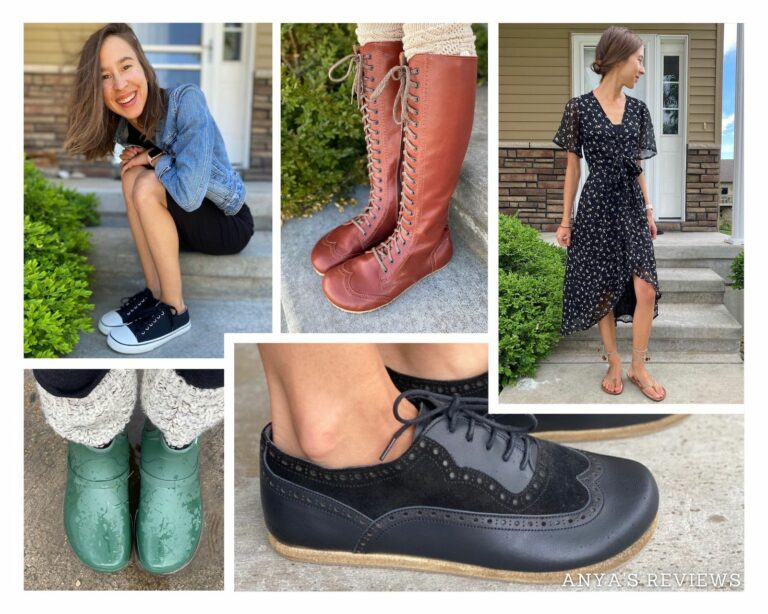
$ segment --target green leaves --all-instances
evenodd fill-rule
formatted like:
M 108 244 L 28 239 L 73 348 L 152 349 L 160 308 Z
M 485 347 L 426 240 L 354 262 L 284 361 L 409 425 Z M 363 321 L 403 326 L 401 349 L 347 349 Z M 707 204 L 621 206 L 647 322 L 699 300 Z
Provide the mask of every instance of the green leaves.
M 744 288 L 744 251 L 742 250 L 731 263 L 731 279 L 733 288 L 743 290 Z
M 350 101 L 351 78 L 340 84 L 332 83 L 327 76 L 328 67 L 351 52 L 356 40 L 353 24 L 284 24 L 282 28 L 281 85 L 281 218 L 308 217 L 333 199 L 347 196 L 355 185 L 368 182 L 365 166 L 366 153 L 360 113 L 356 104 Z
M 26 357 L 48 358 L 69 354 L 78 342 L 80 331 L 88 332 L 92 330 L 90 315 L 94 305 L 89 304 L 90 291 L 88 281 L 92 267 L 88 265 L 85 255 L 89 247 L 89 237 L 83 226 L 98 223 L 97 204 L 96 197 L 53 185 L 47 181 L 31 162 L 25 160 L 24 211 L 24 353 Z
M 537 365 L 554 347 L 560 338 L 559 331 L 562 315 L 562 298 L 566 251 L 541 241 L 536 230 L 524 225 L 515 217 L 500 214 L 499 225 L 499 378 L 502 386 L 511 384 L 523 377 L 534 375 Z

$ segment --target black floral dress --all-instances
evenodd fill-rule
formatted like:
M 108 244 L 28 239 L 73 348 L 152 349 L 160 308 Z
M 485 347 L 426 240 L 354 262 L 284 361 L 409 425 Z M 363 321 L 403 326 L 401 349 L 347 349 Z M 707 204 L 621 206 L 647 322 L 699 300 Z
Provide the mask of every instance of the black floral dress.
M 631 322 L 636 303 L 632 276 L 636 275 L 654 286 L 656 293 L 654 317 L 658 315 L 659 290 L 654 253 L 642 192 L 637 179 L 643 170 L 635 161 L 655 156 L 657 152 L 650 114 L 644 101 L 626 95 L 625 111 L 620 124 L 612 124 L 592 91 L 568 101 L 559 129 L 552 142 L 587 159 L 589 174 L 580 196 L 576 217 L 572 225 L 571 245 L 568 249 L 561 330 L 562 336 L 590 328 L 612 310 L 617 321 Z

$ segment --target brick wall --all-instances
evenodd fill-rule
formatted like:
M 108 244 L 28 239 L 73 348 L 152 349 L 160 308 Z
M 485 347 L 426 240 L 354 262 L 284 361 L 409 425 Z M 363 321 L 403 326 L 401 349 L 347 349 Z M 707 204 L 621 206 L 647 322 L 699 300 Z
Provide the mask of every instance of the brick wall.
M 562 218 L 564 172 L 567 162 L 567 152 L 552 144 L 540 142 L 512 142 L 499 148 L 499 211 L 505 214 L 517 215 L 522 222 L 544 232 L 555 232 Z M 666 222 L 658 224 L 661 229 L 676 231 L 717 231 L 719 200 L 719 169 L 720 147 L 694 144 L 688 147 L 686 183 L 686 219 L 682 222 Z
M 24 73 L 24 152 L 35 161 L 39 167 L 44 168 L 86 172 L 91 176 L 108 176 L 112 173 L 108 162 L 86 162 L 82 156 L 73 156 L 65 152 L 62 147 L 66 136 L 67 119 L 66 113 L 73 80 L 73 73 Z
M 511 143 L 509 147 L 501 147 L 499 151 L 499 208 L 502 213 L 516 215 L 525 223 L 541 231 L 555 231 L 561 220 L 563 201 L 563 183 L 566 164 L 566 151 L 548 147 L 543 143 L 536 147 L 522 143 Z
M 244 175 L 247 180 L 270 180 L 272 171 L 272 78 L 256 77 L 254 80 L 251 130 L 250 163 L 250 168 L 245 171 Z
M 694 145 L 689 145 L 687 152 L 686 197 L 686 219 L 684 223 L 674 225 L 679 229 L 685 231 L 717 230 L 719 212 L 720 190 L 720 148 L 715 146 Z M 671 224 L 665 224 L 664 228 L 671 227 Z

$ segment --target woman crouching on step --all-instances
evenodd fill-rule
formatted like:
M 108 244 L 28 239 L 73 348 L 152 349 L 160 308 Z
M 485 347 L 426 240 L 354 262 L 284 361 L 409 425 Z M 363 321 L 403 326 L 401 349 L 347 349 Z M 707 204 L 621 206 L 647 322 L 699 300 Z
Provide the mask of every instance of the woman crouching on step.
M 127 216 L 146 286 L 142 291 L 122 300 L 119 307 L 102 315 L 98 325 L 112 350 L 133 355 L 150 351 L 191 329 L 190 313 L 183 299 L 179 249 L 215 255 L 236 254 L 245 248 L 253 233 L 253 220 L 245 199 L 245 187 L 238 173 L 232 168 L 221 136 L 200 89 L 191 83 L 161 89 L 157 77 L 132 29 L 127 24 L 108 24 L 91 35 L 81 51 L 69 113 L 69 126 L 65 148 L 90 160 L 112 155 L 116 143 L 124 147 L 121 156 L 121 181 Z

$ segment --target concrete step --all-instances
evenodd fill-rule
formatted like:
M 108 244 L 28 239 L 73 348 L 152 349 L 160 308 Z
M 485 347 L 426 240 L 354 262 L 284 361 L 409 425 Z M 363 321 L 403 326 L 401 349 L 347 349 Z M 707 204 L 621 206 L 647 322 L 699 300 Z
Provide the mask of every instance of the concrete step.
M 185 298 L 189 309 L 192 326 L 190 331 L 149 353 L 132 356 L 117 353 L 107 346 L 106 337 L 97 331 L 96 324 L 102 314 L 120 305 L 120 298 L 126 294 L 125 289 L 122 294 L 103 288 L 97 288 L 91 299 L 95 305 L 93 320 L 95 332 L 87 334 L 81 334 L 79 343 L 68 357 L 77 358 L 178 358 L 219 358 L 224 356 L 224 334 L 228 332 L 234 333 L 271 332 L 271 298 L 258 298 L 251 300 L 233 300 Z
M 270 231 L 261 230 L 255 232 L 248 245 L 241 253 L 230 256 L 213 256 L 183 251 L 180 255 L 185 298 L 200 298 L 244 300 L 271 296 L 272 274 L 272 240 Z M 115 292 L 120 296 L 128 296 L 144 286 L 138 258 L 129 229 L 124 227 L 95 227 L 89 229 L 92 247 L 88 260 L 95 268 L 91 287 L 108 289 Z
M 739 364 L 743 363 L 740 353 L 707 352 L 689 351 L 651 351 L 650 355 L 652 364 L 678 363 L 691 365 L 696 364 Z M 599 346 L 595 347 L 590 350 L 569 350 L 558 346 L 551 354 L 542 360 L 542 364 L 607 364 L 602 359 L 602 352 Z M 619 347 L 619 351 L 623 364 L 629 365 L 632 358 L 631 344 L 622 344 L 623 347 Z
M 472 135 L 456 189 L 451 200 L 450 217 L 452 228 L 482 260 L 487 260 L 488 196 L 488 149 L 487 126 L 487 87 L 481 87 L 477 91 L 473 129 Z
M 110 227 L 128 227 L 120 180 L 104 178 L 86 178 L 84 179 L 70 179 L 58 181 L 65 186 L 83 192 L 95 193 L 99 200 L 99 205 L 98 209 L 101 220 L 101 226 Z M 256 230 L 271 230 L 272 205 L 272 182 L 246 182 L 246 200 L 254 219 L 254 226 Z
M 711 269 L 703 268 L 659 268 L 657 272 L 664 304 L 679 303 L 722 304 L 725 290 L 725 281 Z
M 659 305 L 659 316 L 654 320 L 650 348 L 650 352 L 675 352 L 684 351 L 710 353 L 731 353 L 738 352 L 743 329 L 723 305 L 675 303 Z M 594 326 L 588 330 L 576 333 L 562 339 L 558 347 L 569 350 L 590 351 L 600 346 L 600 337 L 598 327 Z M 632 327 L 628 324 L 619 323 L 617 327 L 617 336 L 622 345 L 631 344 Z
M 355 332 L 368 333 L 401 332 L 487 332 L 487 263 L 479 258 L 460 235 L 455 238 L 453 259 L 446 268 L 413 286 L 390 305 L 368 314 L 352 314 L 341 311 L 329 303 L 322 291 L 321 279 L 310 266 L 310 253 L 317 240 L 326 232 L 362 211 L 367 201 L 367 189 L 361 188 L 355 192 L 359 203 L 354 207 L 349 207 L 342 213 L 330 205 L 309 218 L 294 219 L 283 223 L 281 231 L 282 269 L 281 273 L 282 305 L 285 332 Z
M 667 232 L 654 240 L 654 252 L 658 270 L 665 268 L 710 268 L 728 283 L 731 274 L 730 269 L 732 260 L 743 250 L 743 246 L 726 243 L 727 235 L 715 232 Z M 556 245 L 555 233 L 541 233 L 541 238 L 550 243 Z
M 601 362 L 565 364 L 548 362 L 539 366 L 535 378 L 526 378 L 503 390 L 499 399 L 500 404 L 636 404 L 657 405 L 645 396 L 624 374 L 624 389 L 621 395 L 610 395 L 602 391 L 600 384 L 606 372 L 606 365 Z M 667 396 L 663 404 L 718 403 L 728 404 L 743 403 L 744 366 L 742 362 L 708 363 L 657 362 L 655 356 L 647 366 L 649 373 L 667 389 Z M 625 373 L 629 363 L 624 366 Z

